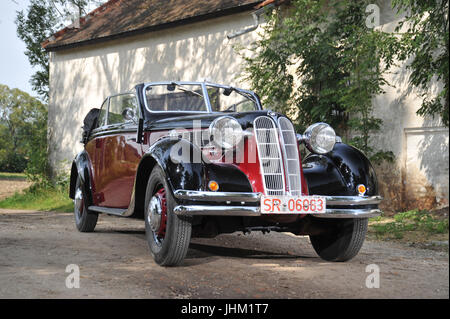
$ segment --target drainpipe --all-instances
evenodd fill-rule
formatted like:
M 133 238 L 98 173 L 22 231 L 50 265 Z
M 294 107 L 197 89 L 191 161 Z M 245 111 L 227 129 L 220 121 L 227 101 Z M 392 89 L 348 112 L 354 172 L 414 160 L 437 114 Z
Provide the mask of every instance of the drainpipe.
M 254 24 L 244 29 L 228 34 L 226 38 L 231 39 L 242 35 L 253 31 L 257 29 L 260 23 L 260 16 L 268 9 L 274 7 L 274 3 L 272 3 L 259 9 L 251 13 L 254 21 Z

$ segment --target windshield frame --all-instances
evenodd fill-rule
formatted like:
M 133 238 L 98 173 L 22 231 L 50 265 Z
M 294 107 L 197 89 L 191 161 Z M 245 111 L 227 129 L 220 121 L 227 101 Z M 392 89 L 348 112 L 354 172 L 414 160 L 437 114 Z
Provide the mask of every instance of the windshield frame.
M 161 82 L 155 82 L 145 83 L 143 87 L 142 92 L 145 109 L 150 113 L 194 113 L 216 113 L 223 114 L 227 112 L 213 111 L 207 89 L 207 87 L 216 87 L 222 89 L 232 89 L 237 91 L 241 93 L 247 94 L 253 97 L 255 104 L 257 108 L 255 111 L 262 110 L 262 108 L 259 97 L 252 91 L 242 89 L 208 82 L 197 82 L 175 81 L 165 81 Z M 207 110 L 203 111 L 184 111 L 180 110 L 160 111 L 154 111 L 149 108 L 146 94 L 147 88 L 153 86 L 170 85 L 175 84 L 180 86 L 191 85 L 197 85 L 201 86 L 204 100 Z

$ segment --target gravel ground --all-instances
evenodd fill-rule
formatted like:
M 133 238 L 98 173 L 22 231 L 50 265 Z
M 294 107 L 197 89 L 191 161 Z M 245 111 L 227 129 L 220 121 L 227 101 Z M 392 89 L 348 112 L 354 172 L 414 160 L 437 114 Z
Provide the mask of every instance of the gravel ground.
M 390 242 L 376 242 L 366 241 L 358 256 L 346 263 L 332 263 L 321 260 L 313 250 L 308 238 L 288 234 L 272 233 L 265 235 L 259 233 L 222 235 L 214 239 L 193 239 L 186 259 L 182 266 L 174 268 L 162 268 L 154 263 L 145 242 L 143 221 L 101 215 L 95 233 L 81 234 L 75 228 L 72 214 L 43 212 L 0 210 L 0 298 L 390 298 L 449 298 L 449 262 L 447 253 L 416 248 Z M 80 269 L 80 288 L 69 289 L 64 285 L 68 275 L 65 271 L 68 264 L 77 264 Z M 365 267 L 370 264 L 377 264 L 380 270 L 380 288 L 367 288 L 365 284 L 368 274 Z

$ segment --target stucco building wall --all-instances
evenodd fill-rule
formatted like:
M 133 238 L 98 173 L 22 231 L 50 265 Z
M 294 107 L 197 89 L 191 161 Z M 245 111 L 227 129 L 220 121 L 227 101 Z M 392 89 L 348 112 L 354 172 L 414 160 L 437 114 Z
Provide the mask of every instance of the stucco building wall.
M 408 84 L 409 73 L 404 62 L 392 68 L 386 78 L 391 85 L 384 87 L 385 93 L 380 95 L 373 99 L 374 115 L 384 121 L 380 133 L 372 137 L 373 147 L 393 152 L 396 157 L 395 163 L 391 164 L 386 163 L 376 168 L 383 196 L 387 199 L 384 204 L 386 210 L 392 207 L 396 210 L 404 210 L 416 208 L 421 208 L 425 209 L 442 206 L 448 206 L 449 192 L 449 130 L 443 126 L 439 116 L 434 118 L 417 116 L 416 112 L 421 106 L 422 100 L 418 94 L 422 93 Z M 401 18 L 392 11 L 390 1 L 382 1 L 380 5 L 380 26 L 377 28 L 387 32 L 394 32 L 396 26 Z M 440 84 L 435 82 L 431 88 L 435 93 L 438 89 Z

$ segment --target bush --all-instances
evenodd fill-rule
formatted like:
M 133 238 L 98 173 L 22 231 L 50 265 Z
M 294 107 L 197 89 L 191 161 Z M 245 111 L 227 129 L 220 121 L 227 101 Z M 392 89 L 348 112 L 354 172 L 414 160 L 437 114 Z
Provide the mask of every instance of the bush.
M 8 172 L 26 172 L 28 178 L 33 182 L 41 183 L 49 178 L 49 168 L 47 160 L 47 106 L 37 99 L 24 92 L 17 89 L 11 89 L 5 85 L 0 85 L 0 170 Z
M 27 166 L 28 162 L 25 156 L 14 153 L 7 153 L 6 150 L 1 150 L 0 159 L 0 171 L 4 172 L 19 173 L 23 172 Z

